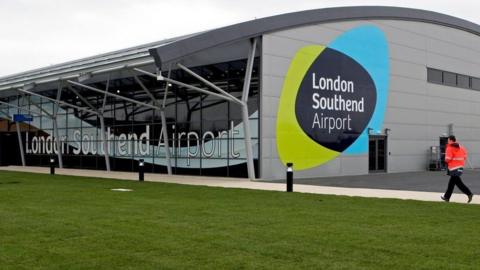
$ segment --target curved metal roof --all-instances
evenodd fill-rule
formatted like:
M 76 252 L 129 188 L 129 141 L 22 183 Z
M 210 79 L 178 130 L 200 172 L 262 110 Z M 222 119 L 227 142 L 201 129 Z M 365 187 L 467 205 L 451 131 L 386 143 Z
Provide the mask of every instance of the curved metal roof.
M 161 68 L 162 64 L 171 62 L 207 49 L 230 44 L 271 32 L 307 25 L 338 21 L 369 19 L 386 19 L 416 21 L 442 25 L 466 31 L 480 36 L 480 26 L 471 22 L 462 19 L 439 13 L 423 10 L 395 7 L 367 6 L 360 6 L 356 7 L 341 7 L 310 10 L 273 16 L 237 24 L 204 32 L 138 46 L 56 65 L 2 77 L 0 79 L 0 91 L 22 86 L 29 83 L 44 83 L 71 77 L 77 77 L 86 72 L 100 73 L 108 71 L 113 68 L 121 68 L 130 65 L 149 63 L 155 59 L 156 65 Z
M 442 25 L 462 30 L 478 35 L 480 35 L 480 26 L 471 22 L 451 16 L 435 12 L 416 9 L 395 7 L 373 6 L 357 6 L 353 7 L 342 7 L 318 9 L 285 14 L 254 20 L 225 27 L 210 31 L 185 39 L 156 48 L 149 49 L 150 54 L 154 57 L 157 67 L 161 67 L 163 63 L 174 61 L 188 55 L 213 47 L 230 43 L 237 41 L 259 36 L 266 33 L 307 25 L 338 21 L 368 19 L 387 19 L 417 21 Z
M 20 84 L 25 84 L 34 82 L 38 83 L 47 80 L 57 80 L 61 78 L 65 78 L 76 77 L 80 74 L 86 73 L 103 69 L 107 70 L 113 68 L 131 64 L 152 62 L 152 58 L 148 52 L 151 47 L 157 47 L 186 38 L 190 37 L 199 33 L 172 38 L 115 51 L 93 56 L 67 62 L 27 71 L 0 77 L 0 90 Z

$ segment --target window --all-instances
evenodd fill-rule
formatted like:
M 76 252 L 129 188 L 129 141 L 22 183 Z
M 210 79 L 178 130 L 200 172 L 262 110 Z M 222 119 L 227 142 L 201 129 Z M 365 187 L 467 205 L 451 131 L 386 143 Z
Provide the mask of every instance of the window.
M 456 86 L 457 82 L 456 78 L 456 74 L 451 72 L 448 72 L 444 71 L 443 74 L 443 83 L 446 85 L 452 86 Z
M 470 88 L 470 78 L 468 76 L 464 75 L 457 74 L 457 86 L 463 88 Z
M 431 69 L 429 67 L 427 76 L 428 82 L 437 83 L 438 83 L 442 84 L 443 82 L 442 75 L 442 71 L 433 69 Z
M 475 90 L 480 90 L 480 79 L 478 78 L 472 78 L 471 83 L 471 88 Z
M 478 78 L 471 76 L 456 73 L 447 71 L 444 71 L 427 67 L 427 82 L 439 84 L 467 89 L 480 90 L 480 78 Z

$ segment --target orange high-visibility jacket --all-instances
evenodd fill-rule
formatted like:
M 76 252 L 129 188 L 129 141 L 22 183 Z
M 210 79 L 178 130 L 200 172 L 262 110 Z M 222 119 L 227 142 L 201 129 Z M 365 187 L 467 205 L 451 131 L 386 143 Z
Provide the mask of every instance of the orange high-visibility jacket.
M 453 170 L 464 167 L 465 162 L 467 158 L 467 150 L 462 146 L 457 143 L 451 143 L 453 144 L 448 144 L 446 148 L 445 159 L 446 164 L 447 162 L 448 168 L 449 170 Z M 457 146 L 459 147 L 454 147 Z

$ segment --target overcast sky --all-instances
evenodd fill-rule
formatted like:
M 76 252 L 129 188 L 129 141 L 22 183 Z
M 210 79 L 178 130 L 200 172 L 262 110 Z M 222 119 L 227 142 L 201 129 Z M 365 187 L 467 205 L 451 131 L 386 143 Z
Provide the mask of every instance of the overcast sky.
M 263 17 L 303 10 L 340 6 L 377 5 L 410 7 L 435 11 L 458 17 L 480 24 L 480 2 L 471 0 L 379 0 L 375 1 L 357 0 L 200 0 L 0 0 L 0 76 L 21 72 L 111 51 L 182 35 L 224 26 Z

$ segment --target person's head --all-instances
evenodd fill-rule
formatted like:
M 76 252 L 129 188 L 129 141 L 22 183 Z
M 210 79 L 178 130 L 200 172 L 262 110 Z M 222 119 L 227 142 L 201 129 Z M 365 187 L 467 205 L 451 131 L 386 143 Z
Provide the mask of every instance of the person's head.
M 448 143 L 455 143 L 456 141 L 456 137 L 454 135 L 450 135 L 448 138 Z

